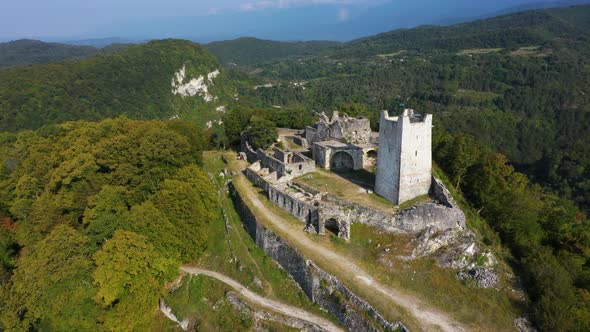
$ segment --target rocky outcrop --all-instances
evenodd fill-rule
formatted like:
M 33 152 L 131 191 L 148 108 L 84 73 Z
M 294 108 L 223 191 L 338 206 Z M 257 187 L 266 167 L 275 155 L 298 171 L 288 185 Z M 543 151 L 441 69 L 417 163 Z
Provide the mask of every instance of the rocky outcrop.
M 471 279 L 475 281 L 475 282 L 479 288 L 492 288 L 497 286 L 498 282 L 498 276 L 493 269 L 486 268 L 480 267 L 476 267 L 471 269 L 459 272 L 458 276 L 460 279 L 465 280 Z
M 486 250 L 476 242 L 475 234 L 468 229 L 458 230 L 450 229 L 442 232 L 434 229 L 428 229 L 413 240 L 415 247 L 411 255 L 398 257 L 407 260 L 411 260 L 428 256 L 437 258 L 440 266 L 444 268 L 459 269 L 458 278 L 465 281 L 472 280 L 477 287 L 484 288 L 492 288 L 496 287 L 499 281 L 499 277 L 494 268 L 497 263 L 496 259 L 492 253 Z
M 213 84 L 213 79 L 217 77 L 220 73 L 218 69 L 206 75 L 206 77 L 202 75 L 197 78 L 193 78 L 186 82 L 186 66 L 183 66 L 174 76 L 171 83 L 172 93 L 185 97 L 190 97 L 198 95 L 202 97 L 207 102 L 212 102 L 215 98 L 209 91 L 209 86 Z
M 537 332 L 537 331 L 532 325 L 527 317 L 520 317 L 514 320 L 514 325 L 517 331 L 520 332 Z
M 186 319 L 182 321 L 179 321 L 175 314 L 173 313 L 171 307 L 167 306 L 163 299 L 160 299 L 159 304 L 159 308 L 162 313 L 169 319 L 174 322 L 178 324 L 182 330 L 187 331 L 190 322 Z
M 377 331 L 381 330 L 392 331 L 399 330 L 406 331 L 407 329 L 399 322 L 389 322 L 369 304 L 351 291 L 335 277 L 327 273 L 292 247 L 285 241 L 261 224 L 239 195 L 234 186 L 230 183 L 230 193 L 235 206 L 241 217 L 245 229 L 254 240 L 256 244 L 260 248 L 284 269 L 288 272 L 310 299 L 321 306 L 325 310 L 335 316 L 342 325 L 352 331 Z

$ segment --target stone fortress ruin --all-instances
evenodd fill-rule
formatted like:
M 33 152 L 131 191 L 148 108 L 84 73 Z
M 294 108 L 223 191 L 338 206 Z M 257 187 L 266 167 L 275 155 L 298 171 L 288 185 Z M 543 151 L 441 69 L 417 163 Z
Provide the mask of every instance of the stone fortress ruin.
M 351 117 L 334 112 L 332 119 L 322 113 L 318 121 L 301 132 L 293 132 L 280 138 L 285 143 L 289 140 L 295 147 L 285 151 L 276 147 L 271 150 L 254 149 L 249 143 L 247 135 L 242 135 L 242 157 L 252 164 L 244 171 L 249 180 L 264 190 L 269 200 L 304 223 L 306 231 L 324 234 L 329 231 L 346 240 L 350 239 L 350 225 L 355 222 L 366 223 L 390 232 L 403 233 L 417 233 L 427 229 L 438 231 L 464 228 L 466 218 L 442 183 L 431 176 L 431 139 L 432 115 L 419 116 L 407 108 L 400 117 L 391 117 L 387 111 L 382 111 L 379 133 L 371 132 L 369 119 Z M 364 204 L 338 196 L 328 187 L 311 186 L 299 180 L 317 174 L 325 174 L 317 168 L 333 171 L 337 174 L 351 174 L 362 173 L 371 175 L 375 183 L 363 183 L 362 193 L 367 199 L 380 200 L 380 204 Z M 416 198 L 425 198 L 421 203 L 406 209 L 400 209 L 399 205 Z M 348 178 L 351 186 L 345 186 L 345 190 L 356 190 L 355 178 Z M 379 199 L 374 192 L 388 201 Z M 376 165 L 376 175 L 372 174 Z
M 428 114 L 421 118 L 414 115 L 413 110 L 407 108 L 400 117 L 390 117 L 387 111 L 382 112 L 380 122 L 380 134 L 382 138 L 379 143 L 379 150 L 375 186 L 375 193 L 398 205 L 422 195 L 428 194 L 431 186 L 432 152 L 431 146 L 432 138 L 432 115 Z

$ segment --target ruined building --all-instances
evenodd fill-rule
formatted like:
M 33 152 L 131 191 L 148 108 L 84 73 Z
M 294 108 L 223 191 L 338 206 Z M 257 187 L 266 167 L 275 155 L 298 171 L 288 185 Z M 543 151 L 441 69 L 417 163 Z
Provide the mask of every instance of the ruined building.
M 400 117 L 391 117 L 387 111 L 383 111 L 381 115 L 379 137 L 379 145 L 375 187 L 376 193 L 397 205 L 422 195 L 428 194 L 431 186 L 432 152 L 431 146 L 432 136 L 432 115 L 428 114 L 423 117 L 418 116 L 410 109 L 406 109 Z
M 302 147 L 289 152 L 275 148 L 271 151 L 253 150 L 249 144 L 247 135 L 242 135 L 242 158 L 252 163 L 245 171 L 246 177 L 254 184 L 262 188 L 271 202 L 303 222 L 306 230 L 323 234 L 329 231 L 346 240 L 350 239 L 350 225 L 356 222 L 372 225 L 389 232 L 400 233 L 416 233 L 429 229 L 440 231 L 448 229 L 463 229 L 465 220 L 464 215 L 441 182 L 431 176 L 431 141 L 432 115 L 418 116 L 408 109 L 401 116 L 391 117 L 387 111 L 382 112 L 378 139 L 380 148 L 376 151 L 377 134 L 369 131 L 368 120 L 341 117 L 337 114 L 330 120 L 324 114 L 316 125 L 308 127 L 304 133 L 296 133 L 303 144 L 297 144 Z M 377 165 L 375 186 L 363 194 L 371 195 L 371 190 L 397 205 L 417 197 L 430 194 L 430 198 L 409 209 L 398 210 L 391 206 L 391 210 L 374 208 L 345 200 L 327 191 L 321 191 L 296 179 L 317 170 L 315 166 L 328 169 L 344 169 L 355 170 L 363 168 L 368 160 L 375 158 L 376 153 Z M 313 160 L 308 158 L 310 146 L 313 154 Z
M 332 140 L 355 144 L 366 144 L 371 142 L 371 136 L 370 121 L 365 118 L 352 118 L 345 114 L 341 115 L 336 111 L 333 114 L 331 119 L 323 112 L 319 115 L 320 119 L 315 124 L 306 127 L 305 134 L 305 138 L 309 144 L 322 141 L 330 141 Z
M 376 163 L 377 151 L 377 134 L 371 132 L 370 123 L 368 119 L 364 118 L 356 118 L 350 117 L 345 114 L 341 115 L 335 111 L 331 119 L 326 114 L 322 112 L 319 120 L 316 124 L 309 126 L 305 129 L 305 139 L 306 145 L 311 147 L 314 160 L 318 166 L 325 169 L 338 170 L 358 170 L 371 167 Z

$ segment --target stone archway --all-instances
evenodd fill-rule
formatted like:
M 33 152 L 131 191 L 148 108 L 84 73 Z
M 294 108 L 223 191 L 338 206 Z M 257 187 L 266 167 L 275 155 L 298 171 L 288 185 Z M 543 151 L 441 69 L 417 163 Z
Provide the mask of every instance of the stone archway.
M 330 169 L 337 170 L 350 170 L 354 169 L 354 158 L 347 152 L 343 151 L 339 151 L 332 155 L 330 162 Z

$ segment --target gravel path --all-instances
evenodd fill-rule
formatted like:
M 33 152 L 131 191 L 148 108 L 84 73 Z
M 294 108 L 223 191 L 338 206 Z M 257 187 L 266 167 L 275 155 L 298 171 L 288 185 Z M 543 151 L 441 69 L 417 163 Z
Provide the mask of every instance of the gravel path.
M 181 271 L 194 275 L 205 275 L 221 281 L 231 287 L 243 296 L 254 303 L 271 311 L 275 312 L 311 323 L 326 331 L 345 331 L 327 319 L 313 314 L 298 308 L 273 300 L 261 296 L 251 291 L 236 281 L 224 275 L 217 272 L 189 266 L 181 266 Z

